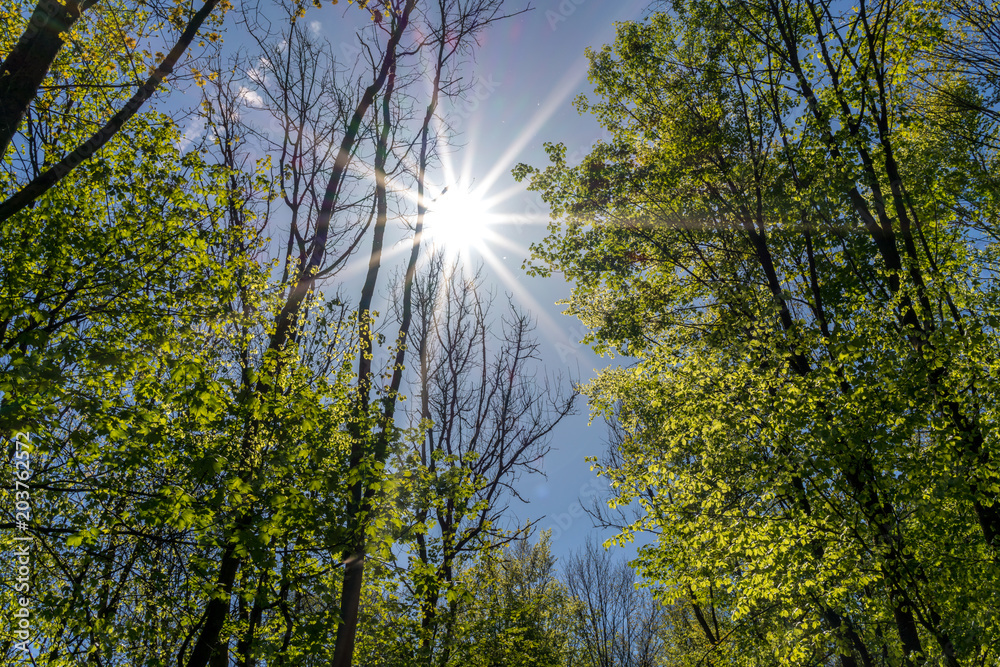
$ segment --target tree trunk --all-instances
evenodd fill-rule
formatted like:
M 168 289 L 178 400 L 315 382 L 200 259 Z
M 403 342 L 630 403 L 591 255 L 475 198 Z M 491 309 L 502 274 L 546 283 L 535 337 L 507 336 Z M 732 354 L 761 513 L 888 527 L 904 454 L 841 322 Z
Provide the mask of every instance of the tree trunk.
M 207 667 L 209 660 L 224 650 L 228 655 L 228 641 L 220 643 L 219 636 L 227 618 L 231 604 L 230 595 L 241 562 L 235 552 L 235 545 L 229 544 L 226 549 L 221 561 L 215 594 L 206 606 L 202 622 L 202 630 L 187 662 L 187 667 Z M 184 656 L 178 656 L 182 662 Z
M 358 551 L 345 562 L 341 609 L 341 622 L 338 627 L 335 651 L 331 667 L 349 667 L 352 663 L 359 613 L 364 571 L 365 550 L 362 546 Z
M 38 89 L 51 67 L 64 42 L 60 36 L 77 22 L 85 9 L 94 4 L 92 0 L 81 5 L 71 0 L 64 6 L 53 0 L 41 0 L 32 13 L 27 27 L 14 47 L 5 59 L 0 70 L 0 159 L 5 155 L 12 139 Z

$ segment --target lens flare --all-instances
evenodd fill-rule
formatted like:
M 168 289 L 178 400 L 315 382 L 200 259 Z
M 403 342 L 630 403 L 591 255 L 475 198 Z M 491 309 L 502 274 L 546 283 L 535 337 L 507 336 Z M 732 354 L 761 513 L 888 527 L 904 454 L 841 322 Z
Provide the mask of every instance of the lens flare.
M 459 184 L 451 184 L 443 192 L 429 204 L 425 224 L 425 233 L 433 247 L 454 258 L 467 257 L 472 250 L 482 251 L 486 242 L 492 239 L 493 233 L 490 227 L 494 222 L 490 209 L 490 203 L 477 192 L 465 188 Z

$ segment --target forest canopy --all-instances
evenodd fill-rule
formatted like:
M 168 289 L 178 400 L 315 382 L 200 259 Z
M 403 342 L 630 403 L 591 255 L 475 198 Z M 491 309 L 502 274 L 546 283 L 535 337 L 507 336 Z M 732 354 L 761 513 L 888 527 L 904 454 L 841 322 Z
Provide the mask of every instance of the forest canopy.
M 636 563 L 666 602 L 691 608 L 701 649 L 688 656 L 693 665 L 988 665 L 1000 660 L 1000 450 L 998 440 L 997 146 L 996 7 L 978 2 L 687 1 L 676 0 L 643 22 L 619 24 L 615 43 L 589 52 L 593 96 L 577 102 L 612 134 L 578 164 L 568 164 L 564 145 L 548 145 L 551 166 L 515 170 L 552 206 L 550 237 L 535 246 L 532 272 L 562 275 L 575 285 L 567 309 L 588 325 L 593 346 L 626 358 L 622 366 L 602 372 L 585 390 L 595 414 L 613 420 L 620 436 L 598 469 L 617 489 L 608 523 L 620 523 L 622 540 L 643 531 L 656 537 Z
M 568 313 L 581 319 L 593 349 L 619 359 L 584 386 L 594 420 L 610 424 L 607 455 L 593 464 L 613 495 L 592 514 L 621 544 L 646 537 L 631 565 L 591 544 L 557 567 L 550 534 L 512 516 L 524 476 L 539 472 L 558 425 L 574 412 L 579 387 L 549 373 L 531 314 L 491 291 L 482 273 L 455 266 L 425 239 L 433 173 L 450 138 L 448 105 L 471 91 L 475 48 L 485 31 L 525 9 L 499 0 L 387 0 L 341 3 L 334 16 L 351 38 L 337 45 L 309 21 L 331 3 L 46 0 L 10 3 L 0 10 L 0 432 L 4 444 L 0 648 L 3 664 L 210 665 L 701 667 L 983 667 L 1000 662 L 1000 340 L 998 153 L 1000 146 L 1000 23 L 995 5 L 981 0 L 838 2 L 818 0 L 678 0 L 654 3 L 645 20 L 617 23 L 614 43 L 587 52 L 593 94 L 576 102 L 608 132 L 577 164 L 562 144 L 546 144 L 550 165 L 513 170 L 552 208 L 548 237 L 533 246 L 528 273 L 569 280 Z

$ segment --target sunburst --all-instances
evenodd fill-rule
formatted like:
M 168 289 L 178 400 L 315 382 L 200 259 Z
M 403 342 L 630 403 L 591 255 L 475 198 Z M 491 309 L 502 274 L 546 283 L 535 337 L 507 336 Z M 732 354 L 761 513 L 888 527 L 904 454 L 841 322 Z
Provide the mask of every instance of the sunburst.
M 493 228 L 498 222 L 498 216 L 491 211 L 492 202 L 481 192 L 459 183 L 449 183 L 437 197 L 429 203 L 425 221 L 425 237 L 433 249 L 441 252 L 450 259 L 468 261 L 473 250 L 481 255 L 489 242 L 496 242 L 498 238 Z

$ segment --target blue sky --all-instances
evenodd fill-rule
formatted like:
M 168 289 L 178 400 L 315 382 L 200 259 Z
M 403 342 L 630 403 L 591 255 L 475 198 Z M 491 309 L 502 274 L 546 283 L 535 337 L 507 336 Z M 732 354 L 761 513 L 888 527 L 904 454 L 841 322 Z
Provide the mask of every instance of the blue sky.
M 575 96 L 592 92 L 587 79 L 586 47 L 598 48 L 614 39 L 616 21 L 639 20 L 648 10 L 649 0 L 606 2 L 599 0 L 531 0 L 531 10 L 491 26 L 481 37 L 480 44 L 467 66 L 469 93 L 465 99 L 452 101 L 446 115 L 455 133 L 454 148 L 443 157 L 444 169 L 435 177 L 447 182 L 446 170 L 490 201 L 491 237 L 470 259 L 485 264 L 487 282 L 501 299 L 506 292 L 512 294 L 516 305 L 534 315 L 546 372 L 586 383 L 598 369 L 619 361 L 600 358 L 579 342 L 585 331 L 577 320 L 564 316 L 556 302 L 569 296 L 570 286 L 557 277 L 543 279 L 527 277 L 521 267 L 531 243 L 543 239 L 549 214 L 539 198 L 511 177 L 512 167 L 522 162 L 541 167 L 547 163 L 542 142 L 563 142 L 570 162 L 579 160 L 596 141 L 607 136 L 592 117 L 580 117 L 572 103 Z M 584 457 L 602 455 L 607 431 L 602 421 L 589 428 L 587 407 L 581 399 L 578 414 L 564 421 L 555 433 L 544 467 L 547 477 L 531 476 L 520 479 L 521 494 L 530 504 L 510 506 L 520 521 L 543 516 L 537 526 L 553 530 L 553 549 L 557 556 L 566 556 L 596 534 L 581 507 L 604 491 Z M 357 53 L 353 31 L 358 25 L 358 8 L 343 2 L 309 10 L 305 19 L 311 30 L 340 45 L 341 58 Z M 361 265 L 347 268 L 347 284 L 363 275 L 367 253 L 360 253 Z M 194 118 L 185 129 L 190 141 L 204 134 L 202 123 Z M 199 91 L 193 89 L 168 104 L 195 104 Z M 243 27 L 230 24 L 225 38 L 230 46 Z M 509 1 L 506 6 L 509 13 L 525 8 L 526 2 Z
M 576 95 L 591 92 L 587 78 L 586 46 L 597 48 L 614 40 L 614 22 L 641 19 L 649 5 L 648 0 L 609 2 L 597 0 L 535 0 L 532 11 L 495 26 L 485 35 L 474 62 L 478 86 L 464 107 L 459 101 L 457 127 L 463 147 L 450 156 L 457 170 L 473 177 L 476 187 L 488 187 L 487 195 L 502 197 L 493 207 L 504 215 L 493 229 L 504 241 L 518 244 L 516 251 L 501 243 L 489 243 L 486 252 L 500 261 L 489 273 L 501 291 L 512 291 L 518 304 L 538 317 L 538 333 L 547 370 L 585 381 L 594 375 L 594 370 L 618 361 L 599 358 L 578 342 L 585 332 L 577 320 L 561 314 L 562 307 L 554 303 L 569 296 L 570 286 L 558 278 L 542 279 L 527 277 L 520 268 L 531 242 L 543 238 L 547 213 L 539 198 L 514 181 L 509 172 L 519 161 L 542 167 L 547 161 L 542 146 L 545 141 L 565 143 L 569 158 L 580 157 L 605 133 L 592 117 L 581 117 L 571 103 Z M 596 534 L 580 507 L 603 490 L 584 457 L 601 455 L 605 446 L 605 427 L 600 421 L 589 428 L 586 406 L 581 400 L 579 414 L 560 424 L 545 462 L 546 477 L 525 478 L 521 481 L 528 506 L 511 506 L 522 519 L 544 515 L 538 526 L 553 529 L 553 548 L 557 556 L 565 556 Z

